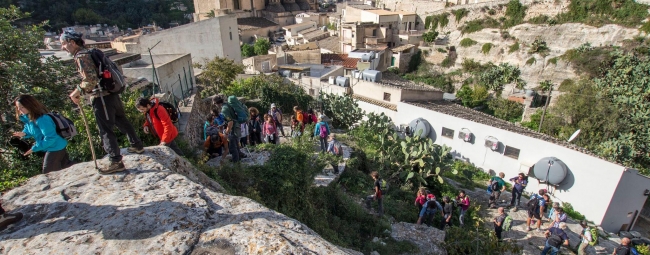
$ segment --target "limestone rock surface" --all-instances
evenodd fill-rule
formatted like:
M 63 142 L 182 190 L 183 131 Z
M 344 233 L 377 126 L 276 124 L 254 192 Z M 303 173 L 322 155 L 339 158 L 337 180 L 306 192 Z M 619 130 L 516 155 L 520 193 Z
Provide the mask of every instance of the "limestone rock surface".
M 91 162 L 81 163 L 67 169 L 31 178 L 22 186 L 8 192 L 3 197 L 3 206 L 15 212 L 22 212 L 25 216 L 23 220 L 0 233 L 0 254 L 220 254 L 351 254 L 323 239 L 315 232 L 299 222 L 284 215 L 264 207 L 251 199 L 220 193 L 221 187 L 166 147 L 148 147 L 143 155 L 125 154 L 124 161 L 127 171 L 110 175 L 99 175 Z M 106 158 L 99 163 L 107 164 Z
M 444 241 L 445 236 L 445 232 L 434 227 L 429 227 L 425 225 L 419 225 L 403 222 L 393 223 L 392 226 L 391 237 L 398 241 L 409 241 L 416 245 L 420 251 L 418 254 L 428 254 L 447 255 L 447 251 L 439 245 Z

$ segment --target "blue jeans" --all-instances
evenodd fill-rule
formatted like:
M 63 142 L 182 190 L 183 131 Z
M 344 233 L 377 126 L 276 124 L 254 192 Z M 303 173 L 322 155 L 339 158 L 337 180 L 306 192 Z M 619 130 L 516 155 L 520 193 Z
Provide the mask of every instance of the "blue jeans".
M 322 138 L 319 136 L 321 150 L 322 152 L 326 152 L 327 150 L 328 145 L 327 138 L 328 137 Z
M 459 209 L 460 211 L 459 221 L 461 226 L 464 225 L 464 218 L 465 214 L 467 211 L 468 210 L 464 210 L 461 208 Z
M 559 251 L 561 249 L 552 246 L 548 244 L 548 240 L 545 244 L 545 246 L 541 253 L 541 255 L 545 255 L 549 253 L 550 251 L 550 255 L 556 255 Z

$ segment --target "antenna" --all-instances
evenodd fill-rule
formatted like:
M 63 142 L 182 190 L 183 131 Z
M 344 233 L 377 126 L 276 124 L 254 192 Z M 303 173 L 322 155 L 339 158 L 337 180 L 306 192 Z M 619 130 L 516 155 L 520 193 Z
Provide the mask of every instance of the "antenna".
M 579 129 L 575 131 L 568 140 L 568 142 L 570 142 L 574 140 L 580 133 L 581 129 Z

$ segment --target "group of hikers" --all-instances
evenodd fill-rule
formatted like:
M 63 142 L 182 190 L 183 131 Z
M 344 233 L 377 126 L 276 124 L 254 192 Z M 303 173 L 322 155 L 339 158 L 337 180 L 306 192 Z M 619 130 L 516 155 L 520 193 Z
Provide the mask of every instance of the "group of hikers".
M 221 156 L 224 160 L 228 154 L 232 155 L 232 163 L 248 156 L 240 150 L 254 145 L 264 143 L 275 144 L 280 144 L 280 137 L 285 137 L 283 126 L 283 113 L 273 102 L 268 112 L 262 116 L 256 107 L 248 108 L 234 96 L 228 97 L 228 103 L 224 102 L 223 95 L 215 95 L 212 100 L 213 107 L 204 124 L 204 150 L 210 158 Z M 321 152 L 330 152 L 339 156 L 341 151 L 336 150 L 340 146 L 334 146 L 338 143 L 323 115 L 316 116 L 312 109 L 304 111 L 298 106 L 294 106 L 291 118 L 291 138 L 300 138 L 307 127 L 315 123 L 314 132 L 310 136 L 319 138 Z M 247 115 L 247 118 L 239 118 L 240 115 Z M 335 174 L 339 170 L 335 167 Z

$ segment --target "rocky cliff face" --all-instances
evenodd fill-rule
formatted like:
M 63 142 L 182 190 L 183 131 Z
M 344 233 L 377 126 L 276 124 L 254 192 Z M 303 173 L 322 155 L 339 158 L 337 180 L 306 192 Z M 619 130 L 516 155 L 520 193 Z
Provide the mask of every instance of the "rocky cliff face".
M 349 254 L 354 252 L 344 250 L 324 240 L 308 227 L 293 219 L 264 207 L 248 198 L 232 196 L 220 193 L 221 186 L 204 175 L 166 147 L 148 147 L 142 155 L 125 155 L 124 162 L 129 171 L 108 175 L 98 175 L 92 162 L 79 164 L 61 171 L 34 177 L 22 186 L 3 195 L 3 206 L 10 210 L 21 212 L 26 216 L 22 221 L 0 233 L 0 254 Z M 106 164 L 105 158 L 101 163 Z

